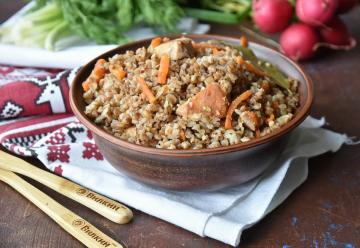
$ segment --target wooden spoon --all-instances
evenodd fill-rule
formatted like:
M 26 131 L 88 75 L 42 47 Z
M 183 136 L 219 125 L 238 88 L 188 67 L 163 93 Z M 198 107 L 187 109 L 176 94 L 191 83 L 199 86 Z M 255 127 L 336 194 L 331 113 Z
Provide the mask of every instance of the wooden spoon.
M 61 177 L 55 175 L 38 168 L 23 160 L 4 152 L 0 151 L 0 169 L 11 171 L 27 176 L 68 197 L 91 209 L 116 223 L 123 224 L 127 223 L 132 219 L 133 215 L 132 211 L 125 206 L 115 201 L 82 187 L 81 186 Z
M 12 172 L 0 169 L 0 179 L 12 187 L 33 203 L 43 211 L 64 229 L 81 242 L 88 247 L 125 247 L 112 239 L 85 220 L 80 217 L 51 198 Z

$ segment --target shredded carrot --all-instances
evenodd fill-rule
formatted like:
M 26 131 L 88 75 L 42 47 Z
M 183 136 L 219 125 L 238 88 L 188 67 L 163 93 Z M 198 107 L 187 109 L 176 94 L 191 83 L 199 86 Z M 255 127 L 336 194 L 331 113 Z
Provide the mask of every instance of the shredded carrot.
M 161 44 L 162 40 L 161 37 L 157 37 L 153 39 L 152 39 L 151 43 L 151 47 L 154 48 Z
M 240 41 L 240 45 L 243 47 L 248 47 L 248 41 L 246 37 L 247 36 L 241 36 Z
M 138 80 L 137 80 L 140 85 L 143 92 L 146 96 L 149 102 L 151 103 L 155 103 L 156 101 L 156 99 L 152 92 L 147 85 L 144 79 L 145 78 L 139 77 Z
M 218 55 L 220 51 L 215 47 L 211 49 L 213 50 L 212 51 L 213 55 Z
M 83 90 L 85 91 L 85 92 L 89 90 L 90 88 L 90 80 L 88 79 L 86 80 L 82 83 Z
M 252 94 L 251 90 L 247 90 L 237 97 L 230 105 L 227 112 L 225 122 L 225 129 L 231 129 L 232 127 L 232 115 L 235 110 L 238 106 L 238 105 L 244 101 L 245 101 L 250 98 Z
M 241 65 L 244 65 L 248 71 L 260 76 L 265 76 L 265 73 L 262 71 L 258 69 L 252 64 L 244 60 L 241 56 L 237 56 L 236 58 L 236 62 Z
M 106 61 L 105 59 L 98 59 L 96 63 L 94 67 L 94 68 L 89 76 L 82 84 L 84 91 L 86 91 L 90 89 L 90 78 L 92 78 L 97 82 L 99 82 L 104 76 L 106 72 L 106 71 L 103 65 L 107 62 Z
M 246 67 L 248 71 L 253 72 L 253 73 L 258 75 L 261 76 L 266 76 L 266 74 L 262 71 L 256 68 L 253 64 L 249 63 L 246 63 Z
M 160 60 L 160 65 L 158 73 L 158 82 L 161 84 L 165 84 L 166 82 L 169 71 L 170 65 L 170 59 L 168 55 L 167 54 L 163 54 Z
M 118 69 L 112 69 L 110 70 L 112 74 L 116 75 L 114 76 L 119 80 L 123 80 L 121 79 L 125 78 L 127 73 L 121 68 L 116 68 Z
M 91 75 L 97 82 L 104 77 L 104 76 L 106 72 L 105 68 L 103 66 L 106 61 L 103 59 L 99 59 L 96 63 L 92 72 Z
M 259 123 L 258 117 L 257 117 L 256 113 L 252 111 L 248 111 L 248 115 L 249 119 L 251 119 L 252 122 L 255 123 L 255 126 L 258 127 Z
M 212 49 L 216 48 L 217 49 L 221 49 L 221 47 L 213 44 L 205 43 L 192 43 L 193 48 L 196 50 L 201 50 L 206 48 L 210 48 Z
M 98 59 L 95 65 L 95 67 L 103 66 L 106 62 L 106 60 L 101 58 L 102 59 Z
M 252 122 L 254 123 L 255 129 L 257 129 L 259 125 L 259 120 L 255 112 L 251 111 L 248 111 L 247 114 L 247 116 L 251 121 Z

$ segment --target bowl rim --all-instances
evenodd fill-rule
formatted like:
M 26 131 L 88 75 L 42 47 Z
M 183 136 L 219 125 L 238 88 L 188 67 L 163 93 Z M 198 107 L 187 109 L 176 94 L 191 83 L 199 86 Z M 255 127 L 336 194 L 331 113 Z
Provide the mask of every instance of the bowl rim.
M 139 44 L 146 42 L 150 42 L 152 38 L 147 38 L 116 47 L 98 56 L 80 68 L 71 84 L 69 97 L 70 99 L 70 105 L 74 114 L 82 124 L 95 134 L 116 145 L 121 147 L 139 152 L 155 155 L 178 157 L 198 156 L 202 156 L 226 153 L 244 150 L 265 144 L 277 139 L 288 133 L 296 127 L 307 117 L 314 98 L 314 91 L 313 82 L 301 66 L 288 57 L 265 45 L 255 42 L 250 42 L 281 57 L 293 66 L 305 80 L 307 97 L 303 106 L 290 121 L 283 126 L 267 135 L 242 143 L 232 145 L 213 148 L 191 149 L 170 149 L 150 147 L 134 144 L 116 137 L 113 135 L 107 132 L 87 118 L 83 110 L 80 110 L 78 104 L 75 99 L 75 92 L 80 85 L 80 75 L 84 73 L 90 65 L 100 58 L 108 57 L 109 54 L 112 54 L 121 48 L 125 50 L 130 49 Z M 229 41 L 231 40 L 236 41 L 239 39 L 233 36 L 229 36 L 210 34 L 181 34 L 177 35 L 159 36 L 162 37 L 167 37 L 171 39 L 182 37 L 184 36 L 189 38 L 200 39 L 223 39 Z

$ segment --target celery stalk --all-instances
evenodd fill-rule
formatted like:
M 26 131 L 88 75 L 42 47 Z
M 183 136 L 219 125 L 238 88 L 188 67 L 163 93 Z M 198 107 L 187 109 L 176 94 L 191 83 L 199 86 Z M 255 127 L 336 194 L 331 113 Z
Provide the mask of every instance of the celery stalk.
M 39 9 L 34 11 L 34 12 L 27 13 L 24 17 L 25 18 L 29 21 L 40 21 L 50 19 L 54 17 L 55 16 L 62 16 L 62 13 L 60 8 L 59 5 L 54 2 L 52 3 L 50 3 Z
M 70 27 L 64 18 L 60 6 L 55 2 L 51 2 L 39 8 L 27 13 L 18 19 L 16 23 L 10 27 L 0 27 L 0 40 L 5 43 L 9 43 L 21 46 L 46 48 L 48 50 L 54 50 L 56 42 L 63 37 L 71 33 Z
M 51 31 L 46 37 L 44 45 L 45 49 L 53 51 L 55 50 L 55 44 L 58 39 L 69 34 L 69 27 L 67 22 L 65 21 L 64 21 L 59 24 L 53 29 Z

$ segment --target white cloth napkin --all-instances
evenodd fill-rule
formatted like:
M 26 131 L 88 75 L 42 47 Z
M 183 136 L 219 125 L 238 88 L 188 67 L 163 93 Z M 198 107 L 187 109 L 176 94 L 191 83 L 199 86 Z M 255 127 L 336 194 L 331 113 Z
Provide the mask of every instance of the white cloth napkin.
M 259 221 L 281 203 L 302 183 L 306 180 L 308 173 L 308 158 L 330 151 L 334 152 L 338 150 L 344 142 L 348 139 L 346 135 L 337 133 L 321 128 L 325 122 L 324 118 L 320 120 L 309 117 L 301 125 L 292 132 L 289 143 L 277 161 L 261 176 L 251 181 L 241 185 L 213 192 L 180 192 L 156 189 L 127 178 L 118 172 L 106 161 L 102 157 L 96 148 L 90 135 L 80 123 L 75 122 L 68 125 L 39 140 L 32 148 L 48 169 L 59 173 L 63 176 L 84 186 L 135 208 L 181 227 L 202 236 L 210 237 L 233 246 L 239 245 L 242 232 Z
M 71 40 L 77 40 L 77 45 L 68 47 L 58 51 L 53 52 L 38 48 L 32 48 L 0 43 L 0 64 L 34 67 L 53 68 L 74 68 L 83 65 L 92 59 L 111 49 L 117 47 L 117 45 L 97 45 L 91 42 L 83 40 L 78 37 L 75 36 L 59 41 L 59 47 L 62 47 Z M 210 26 L 206 24 L 198 24 L 197 20 L 190 18 L 182 18 L 176 27 L 183 33 L 189 33 L 202 34 L 208 32 L 210 28 Z M 126 35 L 134 40 L 139 40 L 153 37 L 158 35 L 150 28 L 141 26 L 137 26 L 127 32 Z M 33 6 L 34 2 L 31 2 L 1 25 L 3 26 L 10 26 L 22 15 Z

